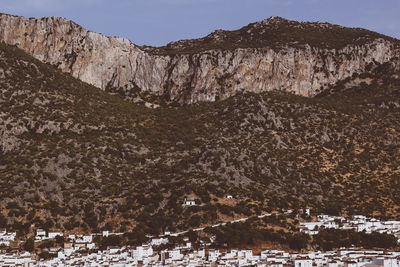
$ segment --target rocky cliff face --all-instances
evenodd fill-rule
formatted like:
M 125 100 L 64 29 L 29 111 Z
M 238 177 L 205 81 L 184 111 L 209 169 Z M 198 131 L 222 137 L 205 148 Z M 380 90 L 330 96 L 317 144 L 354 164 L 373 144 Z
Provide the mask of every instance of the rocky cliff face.
M 273 90 L 281 90 L 305 96 L 314 96 L 342 80 L 371 70 L 375 67 L 387 62 L 397 62 L 399 54 L 396 40 L 367 31 L 352 32 L 351 38 L 362 41 L 333 47 L 311 43 L 307 39 L 283 41 L 278 45 L 267 42 L 278 32 L 280 38 L 287 35 L 279 29 L 290 28 L 297 32 L 306 31 L 301 36 L 317 30 L 322 34 L 329 34 L 331 26 L 336 33 L 339 28 L 345 35 L 347 28 L 324 24 L 305 24 L 274 18 L 250 25 L 240 31 L 232 32 L 217 31 L 201 39 L 173 43 L 165 48 L 173 48 L 169 53 L 160 53 L 163 48 L 143 48 L 135 45 L 126 39 L 106 36 L 86 30 L 73 22 L 60 18 L 27 18 L 1 14 L 0 19 L 0 39 L 8 44 L 15 45 L 42 61 L 58 66 L 62 71 L 70 73 L 75 77 L 102 89 L 117 90 L 127 95 L 137 90 L 159 96 L 165 96 L 169 99 L 184 104 L 228 98 L 241 91 L 261 92 Z M 210 43 L 214 46 L 184 51 L 189 42 L 192 49 L 197 44 Z M 240 44 L 224 48 L 224 40 L 228 40 L 232 44 Z M 243 40 L 259 40 L 256 44 L 243 42 Z M 232 40 L 233 35 L 241 36 Z M 309 29 L 310 25 L 316 29 Z

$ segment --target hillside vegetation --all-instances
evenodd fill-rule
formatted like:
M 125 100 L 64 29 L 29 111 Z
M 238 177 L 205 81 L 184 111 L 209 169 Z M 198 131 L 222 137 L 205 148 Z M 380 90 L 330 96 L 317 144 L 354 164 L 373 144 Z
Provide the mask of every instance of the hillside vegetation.
M 228 31 L 226 30 L 217 30 L 203 38 L 184 40 L 173 42 L 161 47 L 157 47 L 143 46 L 142 49 L 155 54 L 164 55 L 187 54 L 193 54 L 203 52 L 209 50 L 232 50 L 240 48 L 265 48 L 269 47 L 278 50 L 286 46 L 299 47 L 307 45 L 317 48 L 341 49 L 349 45 L 361 45 L 379 38 L 397 43 L 398 40 L 372 31 L 360 28 L 350 28 L 328 23 L 318 22 L 300 22 L 286 19 L 279 17 L 273 17 L 259 22 L 252 23 L 237 30 Z
M 41 63 L 14 47 L 0 44 L 0 189 L 0 227 L 14 228 L 23 234 L 35 227 L 73 231 L 82 230 L 98 231 L 102 229 L 128 231 L 137 227 L 147 233 L 157 234 L 164 230 L 174 231 L 284 208 L 298 208 L 309 207 L 315 212 L 362 214 L 394 218 L 399 215 L 400 192 L 398 188 L 400 184 L 400 84 L 396 75 L 385 77 L 384 65 L 379 75 L 384 83 L 363 84 L 356 88 L 347 88 L 346 84 L 339 85 L 329 94 L 312 99 L 275 92 L 260 94 L 240 94 L 227 100 L 180 107 L 167 106 L 151 109 L 124 101 L 118 96 L 109 94 L 60 72 L 55 67 Z M 182 207 L 182 200 L 188 196 L 195 197 L 198 206 Z M 224 198 L 227 194 L 234 195 L 232 200 Z

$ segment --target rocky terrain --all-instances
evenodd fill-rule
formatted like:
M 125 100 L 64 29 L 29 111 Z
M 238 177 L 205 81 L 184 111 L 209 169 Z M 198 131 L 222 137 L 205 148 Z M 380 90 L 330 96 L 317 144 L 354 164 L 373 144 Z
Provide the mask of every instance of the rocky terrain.
M 154 109 L 130 102 L 80 81 L 50 65 L 33 58 L 18 48 L 0 43 L 0 189 L 0 228 L 16 229 L 20 235 L 27 233 L 34 227 L 72 231 L 96 231 L 104 229 L 123 231 L 136 228 L 146 233 L 157 234 L 165 230 L 175 231 L 235 218 L 246 217 L 272 210 L 309 207 L 314 213 L 347 214 L 360 214 L 399 219 L 400 185 L 400 74 L 391 63 L 382 64 L 367 73 L 355 74 L 313 99 L 282 92 L 240 93 L 223 101 L 199 103 L 176 107 L 169 105 Z M 192 207 L 182 207 L 182 200 L 189 196 L 195 197 L 197 205 Z M 233 195 L 233 199 L 225 199 L 227 194 Z M 142 55 L 151 56 L 142 51 Z
M 312 23 L 291 21 L 276 17 L 254 23 L 235 31 L 216 31 L 201 39 L 185 40 L 171 43 L 164 47 L 138 47 L 126 39 L 106 36 L 89 31 L 71 21 L 61 18 L 27 18 L 0 14 L 0 39 L 8 44 L 17 46 L 40 60 L 51 64 L 79 79 L 107 91 L 116 92 L 128 99 L 135 102 L 143 100 L 153 102 L 171 101 L 185 104 L 226 99 L 239 93 L 248 92 L 260 93 L 275 90 L 294 93 L 303 96 L 315 96 L 328 90 L 342 81 L 372 70 L 388 62 L 398 69 L 400 52 L 398 40 L 363 29 L 347 28 L 326 23 Z M 351 83 L 359 83 L 365 80 L 352 80 Z

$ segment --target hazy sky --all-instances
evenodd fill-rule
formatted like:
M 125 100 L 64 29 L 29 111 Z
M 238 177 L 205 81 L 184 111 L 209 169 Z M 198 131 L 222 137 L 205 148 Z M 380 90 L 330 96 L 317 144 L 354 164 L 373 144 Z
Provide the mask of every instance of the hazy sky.
M 216 29 L 237 29 L 250 23 L 273 16 L 279 16 L 290 19 L 305 21 L 325 21 L 346 26 L 366 28 L 395 37 L 400 39 L 400 0 L 0 0 L 0 12 L 30 17 L 49 16 L 58 16 L 70 19 L 90 30 L 109 35 L 124 37 L 129 39 L 136 44 L 163 45 L 171 41 L 200 37 L 204 36 Z

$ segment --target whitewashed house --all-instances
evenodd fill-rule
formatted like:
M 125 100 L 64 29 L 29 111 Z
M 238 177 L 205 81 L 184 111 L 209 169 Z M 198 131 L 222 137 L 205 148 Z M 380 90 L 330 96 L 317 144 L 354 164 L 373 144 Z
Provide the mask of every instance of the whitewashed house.
M 8 233 L 3 231 L 0 236 L 0 245 L 10 246 L 10 242 L 15 240 L 16 234 L 16 232 L 10 232 Z
M 308 208 L 306 208 L 304 213 L 306 214 L 304 215 L 310 216 L 310 209 Z
M 177 249 L 172 250 L 168 251 L 168 255 L 171 260 L 181 260 L 183 258 L 183 254 L 181 254 L 181 251 Z
M 8 232 L 10 233 L 6 233 L 0 236 L 0 240 L 9 241 L 14 241 L 16 236 L 16 232 Z
M 87 249 L 92 249 L 96 248 L 96 244 L 94 243 L 87 243 Z
M 338 261 L 334 260 L 329 261 L 327 264 L 326 262 L 326 267 L 339 267 L 340 266 Z
M 398 267 L 399 265 L 397 259 L 394 257 L 376 257 L 378 258 L 374 258 L 371 265 L 387 267 Z
M 239 258 L 242 258 L 248 260 L 252 260 L 253 258 L 253 254 L 252 250 L 239 250 L 237 254 Z
M 154 246 L 158 246 L 169 243 L 168 238 L 154 238 L 152 239 L 151 240 L 151 245 Z
M 301 226 L 307 229 L 308 230 L 313 230 L 322 226 L 323 224 L 323 222 L 319 221 L 315 222 L 301 222 L 300 225 Z
M 283 263 L 281 262 L 267 262 L 265 266 L 268 267 L 283 267 Z
M 35 240 L 38 241 L 39 241 L 47 239 L 46 231 L 45 231 L 41 229 L 37 229 L 36 232 Z
M 93 240 L 93 239 L 92 235 L 86 235 L 82 236 L 82 241 L 87 243 L 91 243 Z
M 185 198 L 183 202 L 183 206 L 192 206 L 196 205 L 195 199 L 192 197 L 189 197 Z
M 134 260 L 140 261 L 144 259 L 143 258 L 151 256 L 153 254 L 153 250 L 151 246 L 139 246 L 134 250 L 130 250 L 130 254 Z
M 48 238 L 51 239 L 56 238 L 58 236 L 63 236 L 63 233 L 59 232 L 49 232 L 48 234 Z
M 312 264 L 313 266 L 313 261 L 309 258 L 298 258 L 294 260 L 294 267 L 313 267 Z
M 358 265 L 356 261 L 345 261 L 344 263 L 344 267 L 358 267 Z
M 220 250 L 210 249 L 208 255 L 208 260 L 214 262 L 216 261 L 221 254 L 219 251 Z
M 108 237 L 109 235 L 109 231 L 103 231 L 102 234 L 103 237 Z

